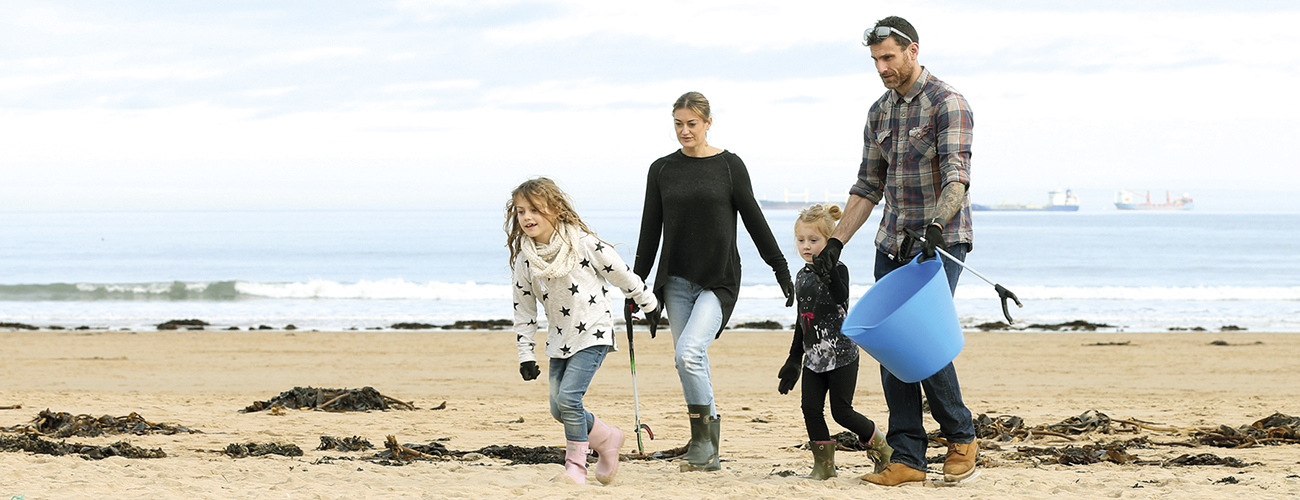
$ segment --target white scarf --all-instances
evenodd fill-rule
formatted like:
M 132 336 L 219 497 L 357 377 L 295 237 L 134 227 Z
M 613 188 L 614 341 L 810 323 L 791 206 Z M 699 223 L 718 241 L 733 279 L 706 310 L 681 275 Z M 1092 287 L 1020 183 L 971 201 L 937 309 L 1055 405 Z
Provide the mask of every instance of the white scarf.
M 582 230 L 575 226 L 564 223 L 557 223 L 549 244 L 543 244 L 530 239 L 531 243 L 527 242 L 521 245 L 525 257 L 530 264 L 535 278 L 558 278 L 569 274 L 578 263 L 578 253 L 574 246 L 582 235 Z

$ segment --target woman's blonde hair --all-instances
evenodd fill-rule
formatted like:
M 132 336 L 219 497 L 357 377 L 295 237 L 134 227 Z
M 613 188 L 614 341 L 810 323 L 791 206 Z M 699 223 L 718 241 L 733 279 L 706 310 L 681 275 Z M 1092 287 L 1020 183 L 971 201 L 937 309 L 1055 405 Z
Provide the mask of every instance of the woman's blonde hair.
M 675 102 L 672 109 L 673 112 L 683 108 L 689 109 L 706 121 L 711 120 L 711 108 L 708 99 L 701 93 L 692 91 L 681 95 Z
M 516 200 L 524 198 L 554 225 L 561 223 L 572 224 L 589 234 L 596 235 L 580 218 L 574 209 L 572 200 L 554 181 L 545 177 L 537 177 L 526 181 L 512 191 L 510 199 L 505 208 L 505 223 L 503 228 L 508 235 L 506 247 L 510 250 L 509 266 L 513 264 L 527 237 L 519 223 L 516 214 L 517 207 Z M 562 237 L 557 230 L 557 236 Z
M 832 235 L 837 222 L 842 216 L 842 210 L 838 205 L 832 204 L 823 205 L 817 204 L 810 207 L 800 210 L 798 218 L 796 220 L 796 225 L 803 223 L 813 228 L 824 237 L 828 238 Z

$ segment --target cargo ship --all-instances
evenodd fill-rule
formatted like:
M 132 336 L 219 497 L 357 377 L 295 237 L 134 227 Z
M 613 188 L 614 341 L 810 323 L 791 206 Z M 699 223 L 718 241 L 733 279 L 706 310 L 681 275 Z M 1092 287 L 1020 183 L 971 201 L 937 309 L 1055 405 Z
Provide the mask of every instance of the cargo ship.
M 1152 203 L 1149 191 L 1143 195 L 1127 190 L 1116 191 L 1115 205 L 1118 210 L 1191 210 L 1194 206 L 1193 199 L 1186 192 L 1180 197 L 1174 198 L 1167 190 L 1165 203 Z M 1144 201 L 1138 202 L 1139 198 L 1144 196 Z
M 825 191 L 825 202 L 810 201 L 808 189 L 801 192 L 790 192 L 788 189 L 783 192 L 783 200 L 779 201 L 775 200 L 759 199 L 758 201 L 762 209 L 780 210 L 800 210 L 819 203 L 828 205 L 835 204 L 844 207 L 848 197 L 847 192 L 837 197 L 842 199 L 838 201 L 832 201 L 832 196 L 828 190 Z
M 1004 200 L 996 205 L 972 204 L 971 209 L 977 211 L 1079 211 L 1079 198 L 1069 189 L 1048 191 L 1048 204 L 1044 205 L 1024 204 L 1014 200 Z

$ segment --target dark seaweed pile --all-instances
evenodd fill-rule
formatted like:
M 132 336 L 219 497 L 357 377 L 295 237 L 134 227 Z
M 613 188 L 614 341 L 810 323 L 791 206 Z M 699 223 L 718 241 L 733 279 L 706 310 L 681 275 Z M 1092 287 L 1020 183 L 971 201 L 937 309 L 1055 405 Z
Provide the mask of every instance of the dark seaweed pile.
M 174 435 L 180 433 L 200 433 L 200 431 L 176 425 L 151 423 L 135 412 L 123 417 L 75 415 L 65 412 L 54 413 L 47 408 L 29 423 L 1 429 L 7 432 L 21 432 L 34 433 L 59 438 L 76 436 L 87 437 L 95 437 L 108 434 L 133 434 L 137 435 L 154 434 Z
M 233 443 L 227 446 L 223 453 L 233 458 L 240 458 L 261 456 L 268 455 L 279 455 L 291 457 L 303 456 L 303 452 L 298 446 L 293 444 L 255 443 Z
M 367 440 L 357 436 L 342 439 L 329 436 L 320 436 L 321 443 L 316 449 L 321 451 L 328 450 L 336 450 L 346 452 L 374 449 L 374 445 Z
M 72 455 L 79 455 L 83 458 L 97 460 L 112 456 L 118 456 L 126 458 L 163 458 L 167 455 L 160 449 L 147 449 L 139 448 L 124 441 L 120 441 L 106 446 L 95 446 L 46 440 L 34 434 L 24 434 L 16 436 L 0 436 L 0 451 L 9 452 L 24 452 L 57 456 Z
M 309 387 L 296 387 L 292 390 L 283 392 L 278 396 L 267 401 L 258 401 L 245 408 L 242 412 L 256 412 L 279 406 L 290 409 L 315 409 L 327 411 L 362 411 L 395 409 L 402 410 L 414 410 L 415 408 L 411 403 L 405 402 L 383 395 L 371 387 L 365 387 L 361 389 L 324 389 Z
M 1225 425 L 1221 425 L 1213 431 L 1201 431 L 1193 434 L 1193 438 L 1198 442 L 1205 445 L 1227 448 L 1234 448 L 1258 445 L 1271 445 L 1294 444 L 1300 443 L 1300 417 L 1294 417 L 1280 413 L 1276 413 L 1268 417 L 1259 420 L 1249 425 L 1243 425 L 1235 429 Z

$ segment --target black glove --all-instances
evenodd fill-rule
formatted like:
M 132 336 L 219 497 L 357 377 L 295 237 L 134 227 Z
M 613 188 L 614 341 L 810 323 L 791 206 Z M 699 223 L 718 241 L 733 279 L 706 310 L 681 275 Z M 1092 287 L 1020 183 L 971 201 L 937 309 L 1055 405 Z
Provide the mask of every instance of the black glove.
M 536 379 L 540 374 L 542 372 L 535 361 L 528 361 L 520 363 L 520 374 L 525 381 L 530 381 Z
M 794 287 L 788 272 L 784 273 L 778 273 L 777 278 L 783 295 L 786 299 L 785 307 L 791 307 L 795 301 Z
M 779 372 L 778 376 L 780 379 L 778 390 L 780 394 L 787 394 L 794 386 L 799 378 L 802 367 L 802 360 L 803 356 L 800 352 L 799 354 L 791 354 Z
M 664 307 L 662 301 L 657 308 L 652 311 L 647 311 L 645 314 L 646 319 L 649 323 L 650 333 L 652 339 L 654 339 L 656 335 L 656 331 L 660 321 L 661 313 Z
M 926 259 L 933 259 L 936 257 L 935 248 L 946 249 L 947 247 L 943 237 L 943 227 L 938 221 L 938 219 L 934 219 L 926 226 L 924 235 L 925 241 L 923 242 L 922 251 Z
M 838 262 L 843 245 L 841 241 L 835 238 L 829 238 L 822 252 L 815 256 L 812 263 L 814 273 L 819 282 L 825 284 L 829 284 L 831 280 L 831 275 L 836 272 L 835 269 Z

